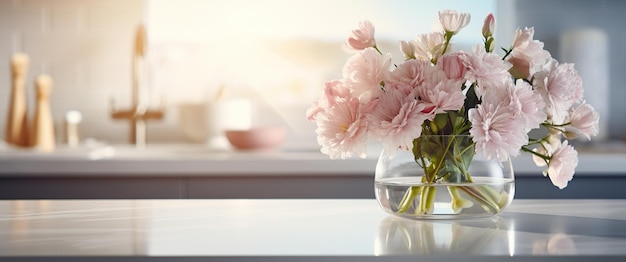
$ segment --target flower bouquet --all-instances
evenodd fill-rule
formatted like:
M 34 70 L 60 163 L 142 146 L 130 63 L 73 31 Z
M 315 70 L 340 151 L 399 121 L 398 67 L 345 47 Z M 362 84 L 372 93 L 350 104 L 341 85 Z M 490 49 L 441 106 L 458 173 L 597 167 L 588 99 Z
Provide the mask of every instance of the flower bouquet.
M 505 161 L 523 151 L 530 153 L 538 166 L 547 166 L 543 174 L 557 187 L 564 188 L 572 178 L 577 164 L 577 152 L 567 141 L 580 137 L 589 139 L 598 133 L 598 112 L 583 100 L 582 80 L 572 64 L 557 62 L 543 47 L 543 43 L 533 39 L 534 28 L 516 29 L 512 45 L 497 52 L 494 47 L 495 17 L 490 13 L 485 19 L 482 29 L 483 43 L 474 46 L 470 52 L 454 51 L 452 39 L 470 22 L 470 14 L 449 10 L 439 12 L 435 28 L 432 32 L 419 35 L 412 41 L 400 41 L 399 45 L 405 60 L 399 64 L 391 64 L 392 56 L 381 51 L 376 44 L 374 25 L 368 21 L 361 22 L 358 29 L 354 30 L 344 46 L 344 50 L 354 53 L 344 65 L 341 79 L 327 82 L 321 95 L 307 112 L 307 119 L 317 124 L 316 134 L 322 152 L 333 159 L 356 156 L 365 157 L 367 142 L 371 139 L 382 142 L 387 153 L 401 150 L 412 152 L 415 162 L 423 168 L 422 182 L 432 184 L 441 182 L 472 183 L 472 176 L 467 167 L 476 154 L 492 160 Z M 396 212 L 405 212 L 414 198 L 420 197 L 420 206 L 415 212 L 430 213 L 429 199 L 434 187 L 415 187 L 408 188 Z M 477 188 L 464 194 L 476 199 L 486 208 L 500 208 L 501 200 L 488 189 Z M 464 208 L 463 200 L 457 191 L 463 187 L 447 187 L 458 210 Z

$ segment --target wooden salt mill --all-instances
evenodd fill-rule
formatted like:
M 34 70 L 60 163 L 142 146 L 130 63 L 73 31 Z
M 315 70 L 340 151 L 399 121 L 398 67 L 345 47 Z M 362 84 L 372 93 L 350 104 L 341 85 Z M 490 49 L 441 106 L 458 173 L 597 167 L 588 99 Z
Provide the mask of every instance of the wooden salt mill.
M 9 103 L 8 115 L 6 120 L 5 133 L 5 141 L 11 145 L 24 147 L 29 146 L 29 135 L 27 117 L 27 102 L 25 90 L 26 76 L 29 63 L 29 59 L 28 54 L 18 53 L 13 55 L 11 62 L 12 81 L 11 86 L 11 99 Z
M 54 151 L 55 147 L 55 137 L 54 126 L 49 99 L 52 87 L 52 78 L 47 75 L 40 75 L 35 79 L 36 87 L 36 109 L 34 119 L 34 145 L 39 151 L 48 152 Z

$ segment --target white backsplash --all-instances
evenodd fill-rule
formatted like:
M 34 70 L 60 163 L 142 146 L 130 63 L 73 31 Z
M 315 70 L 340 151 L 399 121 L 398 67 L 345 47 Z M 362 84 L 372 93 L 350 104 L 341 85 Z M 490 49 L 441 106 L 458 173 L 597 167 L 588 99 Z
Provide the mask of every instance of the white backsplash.
M 34 108 L 34 78 L 40 74 L 49 74 L 54 80 L 51 98 L 51 104 L 53 116 L 56 123 L 57 135 L 60 141 L 64 114 L 70 110 L 79 110 L 83 115 L 83 121 L 80 125 L 80 133 L 85 136 L 114 141 L 125 138 L 127 134 L 127 123 L 114 123 L 109 114 L 109 98 L 116 96 L 130 97 L 130 65 L 132 49 L 132 42 L 135 26 L 143 20 L 143 0 L 69 0 L 59 1 L 37 0 L 0 0 L 0 62 L 0 92 L 0 120 L 3 127 L 6 118 L 10 93 L 10 74 L 9 61 L 14 52 L 26 52 L 30 57 L 30 66 L 28 71 L 26 88 L 31 119 Z M 4 127 L 0 132 L 4 135 Z

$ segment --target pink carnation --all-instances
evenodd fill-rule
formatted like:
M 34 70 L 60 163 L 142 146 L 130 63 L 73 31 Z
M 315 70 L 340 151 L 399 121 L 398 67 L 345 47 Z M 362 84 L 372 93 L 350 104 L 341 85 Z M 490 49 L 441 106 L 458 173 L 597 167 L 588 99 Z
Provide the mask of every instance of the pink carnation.
M 326 82 L 324 87 L 322 96 L 315 100 L 312 106 L 307 110 L 306 115 L 307 120 L 314 121 L 318 113 L 322 112 L 326 110 L 331 107 L 341 99 L 347 98 L 350 96 L 350 92 L 341 80 L 334 80 Z
M 379 100 L 373 112 L 366 118 L 370 124 L 369 128 L 373 138 L 382 141 L 388 151 L 393 152 L 399 148 L 411 149 L 413 140 L 421 135 L 421 126 L 428 116 L 421 113 L 422 107 L 414 97 L 413 95 L 407 95 L 399 89 L 394 89 L 388 90 Z
M 591 136 L 596 136 L 599 132 L 599 115 L 591 105 L 585 103 L 580 105 L 571 111 L 570 118 L 571 127 L 575 129 L 578 133 L 582 133 L 589 141 L 591 138 Z
M 578 163 L 578 155 L 576 150 L 570 145 L 568 145 L 568 141 L 564 140 L 558 149 L 556 149 L 552 155 L 548 165 L 548 170 L 547 172 L 550 179 L 553 184 L 561 189 L 565 188 L 570 180 L 571 181 L 575 172 L 575 169 Z
M 470 109 L 468 115 L 472 125 L 470 132 L 476 145 L 476 152 L 481 154 L 490 159 L 502 161 L 506 160 L 510 157 L 519 155 L 520 148 L 528 142 L 528 136 L 521 127 L 516 123 L 516 119 L 508 107 L 486 103 L 482 103 L 475 108 Z
M 480 98 L 485 93 L 487 89 L 498 86 L 510 81 L 510 76 L 508 72 L 510 65 L 506 64 L 498 55 L 492 53 L 488 53 L 480 46 L 474 46 L 472 54 L 468 54 L 462 57 L 465 65 L 467 68 L 466 78 L 468 81 L 477 83 L 476 93 Z
M 575 69 L 573 64 L 559 64 L 555 62 L 549 66 L 549 72 L 542 72 L 535 77 L 535 85 L 538 91 L 542 96 L 546 105 L 546 112 L 552 124 L 564 124 L 565 120 L 569 114 L 569 109 L 576 103 L 580 102 L 583 97 L 582 79 Z
M 520 126 L 526 132 L 539 127 L 546 119 L 545 109 L 545 104 L 541 95 L 533 90 L 531 85 L 522 80 L 517 80 L 515 84 L 508 82 L 500 88 L 494 88 L 487 94 L 483 97 L 483 101 L 489 103 L 500 104 L 504 106 L 508 106 L 514 117 L 518 119 L 519 122 L 524 123 Z
M 354 97 L 359 98 L 361 102 L 365 103 L 382 94 L 380 87 L 380 84 L 388 77 L 391 60 L 391 55 L 380 55 L 377 51 L 372 48 L 368 48 L 350 57 L 347 61 L 343 68 L 343 76 L 347 86 L 351 91 Z
M 401 50 L 403 54 L 405 59 L 408 60 L 412 59 L 416 59 L 415 54 L 416 50 L 416 46 L 414 42 L 401 40 L 400 43 L 400 50 Z
M 463 105 L 465 101 L 465 96 L 461 88 L 465 80 L 455 80 L 447 79 L 442 70 L 439 78 L 435 74 L 431 74 L 429 79 L 422 85 L 416 89 L 417 95 L 421 100 L 424 105 L 424 110 L 421 112 L 431 114 L 430 119 L 431 119 L 437 114 L 450 110 L 459 110 Z
M 373 25 L 370 21 L 363 21 L 359 23 L 359 28 L 352 31 L 352 34 L 344 45 L 344 50 L 348 52 L 353 52 L 363 50 L 369 47 L 376 47 L 375 34 L 375 29 Z
M 452 10 L 445 10 L 443 11 L 439 11 L 438 14 L 439 21 L 444 30 L 451 33 L 455 34 L 459 32 L 463 28 L 469 24 L 471 17 L 470 13 L 463 13 Z
M 349 98 L 341 103 L 337 103 L 323 112 L 319 113 L 315 119 L 318 127 L 316 131 L 318 143 L 321 145 L 321 152 L 328 155 L 331 159 L 335 159 L 339 157 L 346 158 L 356 155 L 362 157 L 366 156 L 367 125 L 364 117 L 365 115 L 363 111 L 362 106 L 356 98 Z
M 448 54 L 444 55 L 438 59 L 436 67 L 443 71 L 449 79 L 459 79 L 464 78 L 467 71 L 467 69 L 463 62 L 463 56 L 466 55 L 462 52 L 455 52 L 457 53 Z
M 511 95 L 511 101 L 509 105 L 512 111 L 517 113 L 519 117 L 525 124 L 524 132 L 527 132 L 533 129 L 539 128 L 541 123 L 545 121 L 547 117 L 544 110 L 545 104 L 540 94 L 534 91 L 531 85 L 522 80 L 517 80 L 515 86 L 512 90 Z
M 516 29 L 514 39 L 512 45 L 512 50 L 507 60 L 512 64 L 511 73 L 515 78 L 521 78 L 528 79 L 537 72 L 540 67 L 547 62 L 550 57 L 549 53 L 543 49 L 544 44 L 537 40 L 533 40 L 534 32 L 534 28 L 526 28 L 523 30 L 519 29 Z
M 546 157 L 546 159 L 540 157 L 536 155 L 533 155 L 533 160 L 537 166 L 545 166 L 547 162 L 548 167 L 544 172 L 544 176 L 548 176 L 553 184 L 561 189 L 565 188 L 567 186 L 568 182 L 572 180 L 578 161 L 577 152 L 570 144 L 569 146 L 567 140 L 561 142 L 559 138 L 555 135 L 551 135 L 541 143 L 541 147 L 533 149 L 535 152 Z
M 412 49 L 416 52 L 412 55 L 417 59 L 428 61 L 435 61 L 443 54 L 443 50 L 444 38 L 443 34 L 439 32 L 433 32 L 426 34 L 422 34 L 417 37 L 415 41 L 410 43 L 414 45 Z
M 430 66 L 430 62 L 425 61 L 421 60 L 413 59 L 396 66 L 398 67 L 390 73 L 388 82 L 393 83 L 407 85 L 413 87 L 415 87 L 422 84 L 429 73 L 432 70 Z

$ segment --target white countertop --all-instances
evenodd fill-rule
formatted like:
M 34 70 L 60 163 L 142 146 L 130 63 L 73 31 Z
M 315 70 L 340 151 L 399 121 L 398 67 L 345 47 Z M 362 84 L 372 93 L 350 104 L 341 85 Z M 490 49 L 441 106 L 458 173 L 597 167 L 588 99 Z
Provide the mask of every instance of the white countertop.
M 238 174 L 253 175 L 373 175 L 380 148 L 371 148 L 366 159 L 357 158 L 332 160 L 315 149 L 301 150 L 286 150 L 253 152 L 226 150 L 215 150 L 199 144 L 184 144 L 182 145 L 149 145 L 145 148 L 139 150 L 129 145 L 118 145 L 93 148 L 65 148 L 60 145 L 54 153 L 42 153 L 30 149 L 12 150 L 0 150 L 0 176 L 17 176 L 26 174 L 79 176 L 96 174 L 117 175 L 177 175 L 198 176 Z M 617 149 L 605 148 L 601 150 L 580 150 L 577 175 L 626 175 L 626 150 L 621 147 Z M 517 175 L 533 175 L 541 174 L 542 168 L 536 167 L 529 155 L 524 154 L 511 160 Z
M 241 200 L 22 200 L 0 201 L 0 261 L 17 261 L 28 258 L 32 261 L 48 261 L 53 257 L 59 261 L 236 261 L 419 261 L 420 257 L 438 261 L 448 261 L 462 257 L 462 261 L 537 261 L 544 260 L 585 261 L 590 258 L 599 261 L 624 261 L 626 257 L 626 200 L 514 200 L 513 204 L 499 216 L 487 219 L 435 221 L 419 221 L 397 218 L 384 213 L 375 200 Z

